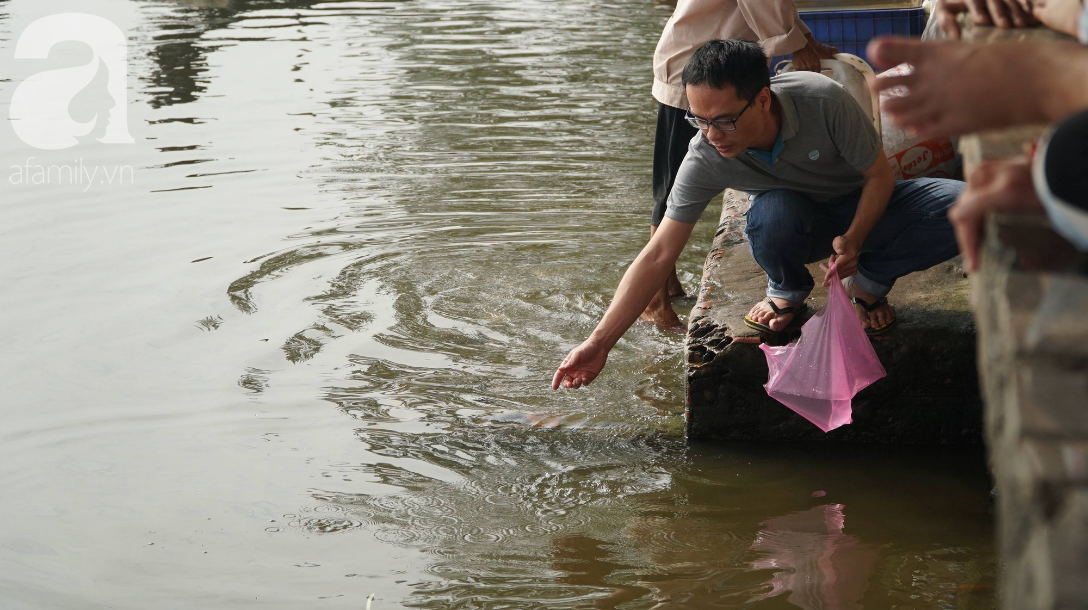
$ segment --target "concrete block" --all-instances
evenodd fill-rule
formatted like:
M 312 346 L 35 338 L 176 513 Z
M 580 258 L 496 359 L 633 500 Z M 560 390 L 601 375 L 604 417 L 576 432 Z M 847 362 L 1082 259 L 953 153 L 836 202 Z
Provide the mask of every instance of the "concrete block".
M 1018 408 L 1020 415 L 1020 433 L 1029 436 L 1044 436 L 1067 439 L 1088 438 L 1088 368 L 1067 369 L 1051 361 L 1031 360 L 1016 372 L 1021 381 Z
M 1004 554 L 1006 566 L 1002 579 L 999 584 L 999 590 L 1002 608 L 1006 610 L 1052 610 L 1055 606 L 1055 592 L 1048 533 L 1045 528 L 1040 527 L 1035 529 L 1022 551 L 1016 554 Z
M 900 279 L 889 298 L 898 311 L 899 325 L 887 335 L 874 339 L 874 348 L 890 375 L 858 394 L 853 403 L 853 423 L 826 434 L 766 394 L 767 366 L 759 342 L 785 343 L 796 337 L 806 315 L 778 337 L 763 337 L 743 325 L 743 315 L 765 295 L 766 276 L 752 259 L 743 231 L 746 202 L 740 194 L 727 193 L 719 228 L 706 263 L 698 302 L 691 315 L 685 356 L 688 364 L 687 427 L 689 438 L 797 441 L 976 444 L 981 443 L 982 411 L 975 360 L 975 330 L 969 303 L 969 287 L 958 260 Z M 819 286 L 809 301 L 811 311 L 826 303 L 826 290 Z M 810 271 L 820 274 L 815 264 Z
M 1065 490 L 1088 486 L 1088 439 L 1068 442 L 1045 439 L 1032 439 L 1028 438 L 1021 443 L 1016 462 L 1016 467 L 1010 474 L 1014 480 L 1030 487 L 1029 503 L 1040 508 L 1042 517 L 1049 520 L 1057 513 L 1061 497 L 1065 494 Z
M 1066 442 L 1047 439 L 1029 439 L 1016 443 L 991 446 L 994 463 L 994 473 L 999 485 L 998 506 L 998 541 L 1004 557 L 1020 556 L 1033 532 L 1052 522 L 1065 507 L 1066 498 L 1074 491 L 1088 487 L 1088 440 Z
M 1085 256 L 1063 238 L 1054 233 L 1045 215 L 1037 213 L 994 213 L 987 218 L 986 247 L 994 254 L 999 267 L 1023 271 L 1077 274 L 1083 270 Z
M 1088 488 L 1080 488 L 1070 492 L 1063 498 L 1061 510 L 1056 516 L 1050 528 L 1050 568 L 1054 581 L 1053 586 L 1056 605 L 1068 607 L 1088 608 L 1088 536 Z
M 1002 606 L 1010 610 L 1046 610 L 1064 608 L 1088 608 L 1088 553 L 1083 552 L 1088 546 L 1088 487 L 1068 490 L 1062 499 L 1059 512 L 1050 521 L 1037 523 L 1022 550 L 1002 548 L 1006 561 L 1006 568 L 1001 588 Z
M 1040 299 L 1025 338 L 1025 351 L 1030 354 L 1049 355 L 1063 360 L 1066 364 L 1088 369 L 1088 318 L 1084 309 L 1088 304 L 1088 276 L 1047 274 L 1040 288 Z
M 990 293 L 991 302 L 985 306 L 993 308 L 997 316 L 997 334 L 990 340 L 990 346 L 994 351 L 994 357 L 1002 360 L 1015 358 L 1022 350 L 1029 330 L 1034 322 L 1041 298 L 1041 279 L 1039 274 L 1013 270 L 1009 270 L 1002 274 L 1003 284 L 1000 291 L 994 291 Z

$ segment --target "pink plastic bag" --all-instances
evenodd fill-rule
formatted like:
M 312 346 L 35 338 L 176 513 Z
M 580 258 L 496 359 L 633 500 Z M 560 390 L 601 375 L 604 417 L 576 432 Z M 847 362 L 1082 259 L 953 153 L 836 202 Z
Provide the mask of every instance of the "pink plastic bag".
M 836 272 L 830 287 L 827 306 L 813 316 L 802 326 L 799 341 L 788 345 L 775 347 L 764 344 L 760 346 L 766 354 L 770 378 L 764 386 L 770 396 L 804 417 L 826 433 L 851 421 L 851 402 L 856 393 L 887 375 L 855 313 Z

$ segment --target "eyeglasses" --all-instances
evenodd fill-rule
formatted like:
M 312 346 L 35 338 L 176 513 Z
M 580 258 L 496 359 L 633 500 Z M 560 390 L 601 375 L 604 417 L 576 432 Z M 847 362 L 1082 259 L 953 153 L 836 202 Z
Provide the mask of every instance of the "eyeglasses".
M 752 104 L 758 95 L 753 96 L 742 110 L 732 119 L 723 119 L 709 120 L 692 115 L 688 109 L 684 118 L 693 126 L 703 131 L 707 131 L 712 126 L 721 131 L 732 131 L 736 130 L 736 123 L 744 113 Z

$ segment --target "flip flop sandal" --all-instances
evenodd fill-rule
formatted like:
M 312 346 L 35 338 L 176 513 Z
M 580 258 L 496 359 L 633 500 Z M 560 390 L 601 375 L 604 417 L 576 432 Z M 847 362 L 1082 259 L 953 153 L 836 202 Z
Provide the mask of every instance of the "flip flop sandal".
M 801 305 L 792 307 L 778 307 L 769 297 L 764 301 L 769 304 L 776 316 L 790 314 L 796 316 L 806 311 L 808 307 L 806 303 L 802 303 Z M 773 330 L 768 326 L 754 320 L 745 314 L 744 319 L 745 325 L 760 332 L 772 334 L 782 332 Z
M 888 303 L 886 296 L 882 298 L 870 305 L 859 297 L 854 297 L 850 300 L 853 304 L 862 306 L 869 314 L 879 306 Z M 896 325 L 897 321 L 896 317 L 882 326 L 874 328 L 873 327 L 865 328 L 865 331 L 868 336 L 873 336 L 882 334 L 886 332 Z

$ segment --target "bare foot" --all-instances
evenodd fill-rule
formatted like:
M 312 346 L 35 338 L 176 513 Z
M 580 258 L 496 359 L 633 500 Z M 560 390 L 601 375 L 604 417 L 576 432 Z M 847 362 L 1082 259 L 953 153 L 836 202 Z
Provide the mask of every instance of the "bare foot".
M 748 318 L 754 321 L 767 326 L 777 332 L 784 330 L 794 318 L 796 314 L 790 313 L 776 314 L 769 303 L 764 300 L 754 306 L 747 315 Z M 779 309 L 787 307 L 797 307 L 803 304 L 800 302 L 794 302 L 776 298 L 772 298 L 773 302 Z
M 666 285 L 669 297 L 686 297 L 687 294 L 677 276 L 676 268 L 674 267 L 669 277 L 666 282 Z
M 882 328 L 896 319 L 896 311 L 889 303 L 883 303 L 868 313 L 862 305 L 854 304 L 853 306 L 863 328 Z M 871 305 L 882 298 L 871 294 L 859 288 L 852 278 L 848 278 L 842 281 L 847 294 L 851 299 L 857 297 Z
M 648 322 L 662 329 L 684 332 L 686 329 L 675 312 L 667 299 L 661 297 L 660 292 L 651 302 L 640 316 L 641 320 Z

